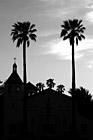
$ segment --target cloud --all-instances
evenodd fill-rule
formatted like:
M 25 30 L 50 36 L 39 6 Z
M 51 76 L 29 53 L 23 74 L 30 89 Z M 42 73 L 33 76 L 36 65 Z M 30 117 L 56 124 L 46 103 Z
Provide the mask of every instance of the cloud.
M 45 12 L 46 16 L 54 18 L 59 18 L 68 14 L 71 12 L 68 8 L 67 10 L 65 9 L 66 10 L 58 9 L 53 9 L 46 11 L 46 14 Z
M 91 11 L 86 14 L 85 19 L 91 23 L 93 23 L 93 11 Z
M 93 6 L 93 0 L 38 0 L 44 3 L 49 6 L 49 5 L 52 6 L 56 6 L 56 9 L 58 5 L 59 6 L 64 9 L 64 7 L 67 8 L 65 7 L 70 8 L 68 7 L 76 9 L 81 7 L 84 8 L 89 8 Z M 62 10 L 62 9 L 61 8 L 61 10 Z
M 51 5 L 56 4 L 64 3 L 64 0 L 60 1 L 62 0 L 40 0 L 41 2 L 45 2 L 50 5 L 51 3 Z
M 93 60 L 89 60 L 89 61 L 84 63 L 84 66 L 89 69 L 93 69 Z
M 38 32 L 38 35 L 36 36 L 41 37 L 47 37 L 58 34 L 58 31 L 54 30 L 50 30 L 52 31 L 48 31 Z
M 86 5 L 86 8 L 91 9 L 93 9 L 93 4 L 90 4 Z
M 68 40 L 66 41 L 61 40 L 57 39 L 59 40 L 53 40 L 47 43 L 46 46 L 43 46 L 49 49 L 48 50 L 45 54 L 47 55 L 48 54 L 57 56 L 57 58 L 62 59 L 71 60 L 72 49 L 70 45 L 69 46 L 69 42 Z M 80 41 L 78 46 L 75 46 L 75 57 L 77 60 L 82 58 L 86 57 L 86 53 L 91 54 L 89 53 L 93 53 L 93 39 L 91 39 L 87 38 L 87 39 Z
M 89 69 L 93 69 L 93 61 L 90 61 L 87 66 Z
M 82 15 L 78 15 L 78 11 L 79 12 L 83 9 L 87 9 L 85 8 L 91 4 L 92 7 L 92 2 L 93 4 L 92 0 L 38 0 L 41 1 L 43 3 L 44 11 L 41 15 L 45 16 L 44 17 L 46 16 L 50 18 L 65 18 L 65 17 L 67 18 L 75 16 L 80 16 Z

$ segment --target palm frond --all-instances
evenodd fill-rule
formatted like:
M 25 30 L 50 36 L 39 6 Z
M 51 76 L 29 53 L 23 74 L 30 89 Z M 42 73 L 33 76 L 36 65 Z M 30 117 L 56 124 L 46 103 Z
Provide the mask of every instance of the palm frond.
M 67 34 L 67 30 L 65 29 L 64 28 L 61 32 L 60 37 L 62 37 L 66 35 Z
M 65 29 L 65 25 L 63 24 L 60 26 L 64 29 Z
M 16 47 L 20 47 L 21 43 L 22 44 L 23 41 L 20 37 L 17 41 L 17 43 Z
M 30 43 L 29 39 L 27 42 L 27 47 L 29 47 Z
M 29 31 L 29 29 L 31 24 L 28 20 L 26 23 L 26 25 Z
M 81 41 L 82 40 L 81 36 L 78 35 L 78 40 Z
M 37 31 L 37 29 L 33 29 L 29 31 L 29 32 L 33 33 Z
M 26 31 L 28 33 L 29 32 L 31 23 L 28 21 L 26 22 L 24 22 L 23 26 L 24 24 L 24 31 Z
M 14 30 L 10 30 L 12 31 L 10 35 L 12 36 L 17 35 L 18 35 L 18 31 Z
M 78 22 L 79 26 L 82 22 L 82 20 L 79 20 Z
M 81 28 L 79 29 L 83 31 L 87 28 L 83 27 Z
M 65 29 L 70 30 L 69 22 L 66 20 L 67 21 L 63 21 L 63 25 L 60 26 Z
M 35 41 L 36 41 L 37 36 L 35 34 L 31 34 L 29 35 L 32 40 Z
M 81 36 L 80 34 L 81 38 L 85 39 L 85 37 L 82 33 Z
M 30 30 L 32 30 L 35 26 L 35 24 L 33 24 L 30 26 Z
M 12 37 L 13 42 L 17 40 L 18 38 L 19 40 L 19 36 L 15 35 Z
M 81 29 L 83 26 L 83 24 L 79 24 L 78 29 Z
M 21 39 L 23 39 L 23 34 L 13 34 L 12 38 L 13 42 L 16 40 L 20 38 Z
M 70 29 L 73 29 L 73 20 L 68 19 L 70 20 L 68 21 Z
M 70 38 L 68 36 L 64 36 L 63 39 L 64 40 L 66 40 Z
M 19 32 L 22 31 L 22 23 L 20 22 L 18 22 L 14 24 L 13 27 L 15 30 Z

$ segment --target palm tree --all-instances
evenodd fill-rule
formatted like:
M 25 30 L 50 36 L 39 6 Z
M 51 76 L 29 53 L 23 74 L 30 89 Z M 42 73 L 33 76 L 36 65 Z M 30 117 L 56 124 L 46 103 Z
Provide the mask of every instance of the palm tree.
M 81 86 L 81 87 L 75 89 L 75 98 L 77 102 L 81 104 L 81 103 L 85 103 L 92 102 L 92 96 L 88 89 L 85 88 Z M 68 92 L 69 92 L 72 97 L 72 89 L 70 88 Z
M 37 30 L 33 27 L 35 27 L 35 24 L 31 24 L 28 20 L 27 22 L 19 22 L 15 23 L 12 25 L 13 29 L 11 30 L 11 34 L 13 42 L 16 41 L 17 41 L 16 47 L 20 47 L 21 44 L 23 44 L 23 74 L 24 90 L 24 117 L 25 129 L 27 128 L 26 123 L 27 123 L 26 120 L 27 122 L 26 118 L 27 120 L 26 116 L 27 112 L 26 114 L 26 100 L 27 96 L 26 91 L 26 80 L 27 82 L 26 75 L 26 46 L 29 47 L 30 43 L 30 39 L 34 41 L 36 41 L 36 37 L 37 37 L 35 33 Z
M 51 79 L 51 78 L 47 80 L 46 83 L 46 84 L 49 88 L 50 89 L 54 88 L 55 85 L 54 80 L 55 79 Z
M 76 120 L 75 115 L 75 99 L 74 101 L 75 95 L 75 66 L 74 51 L 74 46 L 75 42 L 77 46 L 78 45 L 78 41 L 82 41 L 80 40 L 85 39 L 85 36 L 83 35 L 84 31 L 86 28 L 83 26 L 82 21 L 82 20 L 75 19 L 71 20 L 70 19 L 65 21 L 64 21 L 62 25 L 61 24 L 62 29 L 61 32 L 60 37 L 64 39 L 62 40 L 66 40 L 69 39 L 70 44 L 72 47 L 72 93 L 73 91 L 72 98 L 72 120 L 73 130 L 77 130 L 74 128 L 76 127 L 75 124 L 76 121 L 75 118 Z
M 60 84 L 60 85 L 57 86 L 57 91 L 60 93 L 64 93 L 65 89 L 65 86 Z
M 42 89 L 43 92 L 45 86 L 43 82 L 41 87 Z
M 39 92 L 43 91 L 45 86 L 43 83 L 40 82 L 36 84 L 36 88 L 37 87 Z
M 76 90 L 78 98 L 78 100 L 82 102 L 83 101 L 90 102 L 92 100 L 92 96 L 89 92 L 89 90 L 81 86 L 81 87 Z

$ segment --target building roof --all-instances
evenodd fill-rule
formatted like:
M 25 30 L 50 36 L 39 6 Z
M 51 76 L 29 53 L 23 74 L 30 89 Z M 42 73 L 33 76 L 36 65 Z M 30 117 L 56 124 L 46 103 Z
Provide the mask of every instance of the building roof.
M 26 85 L 27 90 L 37 90 L 37 87 L 30 82 L 29 81 Z
M 65 94 L 62 93 L 62 94 L 53 89 L 48 88 L 46 89 L 45 89 L 37 94 L 33 95 L 36 96 L 38 96 L 44 94 L 42 95 L 46 94 L 50 94 L 51 96 L 51 94 L 58 95 L 60 98 L 60 96 L 66 98 L 71 99 L 71 96 L 69 96 Z

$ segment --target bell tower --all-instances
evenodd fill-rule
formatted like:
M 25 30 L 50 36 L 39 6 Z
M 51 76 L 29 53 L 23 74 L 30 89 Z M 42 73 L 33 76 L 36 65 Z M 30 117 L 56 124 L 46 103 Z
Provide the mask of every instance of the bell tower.
M 11 74 L 7 80 L 6 80 L 5 84 L 5 88 L 4 103 L 4 135 L 7 136 L 12 136 L 19 135 L 22 129 L 21 130 L 22 126 L 23 118 L 22 119 L 23 115 L 23 99 L 22 101 L 23 97 L 23 84 L 21 79 L 17 72 L 17 69 L 16 58 L 14 58 L 14 62 L 12 66 L 12 70 Z

